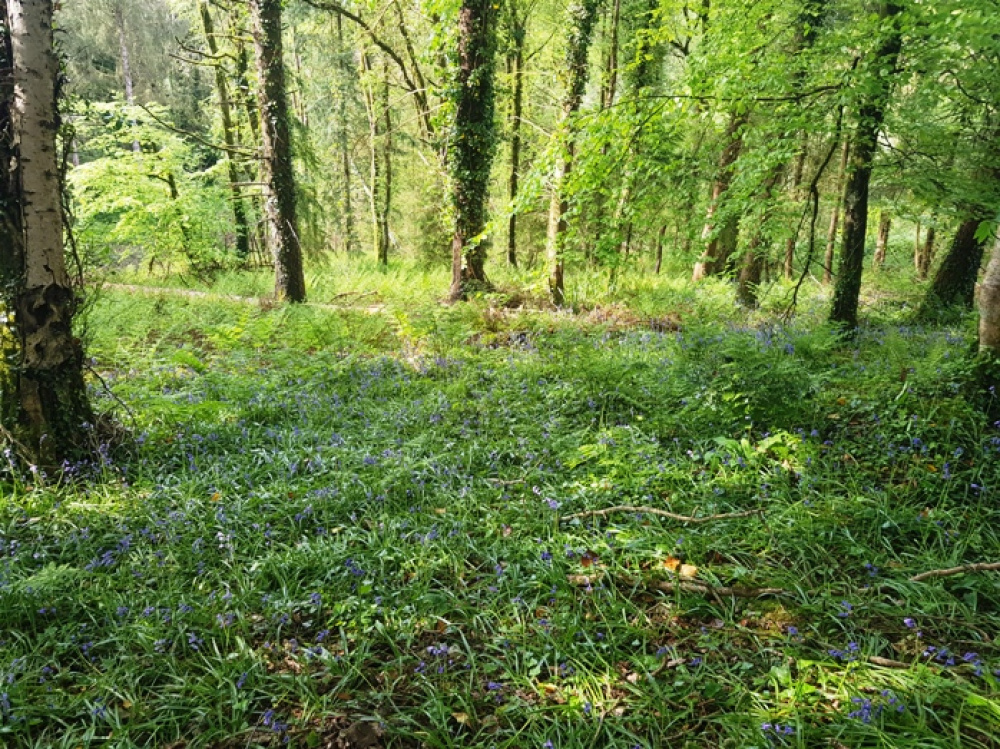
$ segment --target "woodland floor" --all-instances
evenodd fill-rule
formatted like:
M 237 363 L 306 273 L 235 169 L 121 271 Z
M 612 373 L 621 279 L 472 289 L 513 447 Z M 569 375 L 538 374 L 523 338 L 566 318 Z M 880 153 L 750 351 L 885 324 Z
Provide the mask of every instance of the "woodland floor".
M 4 479 L 0 511 L 0 743 L 8 747 L 428 747 L 594 748 L 711 747 L 1000 747 L 1000 571 L 981 570 L 913 581 L 920 572 L 1000 559 L 1000 431 L 969 393 L 971 324 L 925 329 L 883 315 L 850 344 L 839 342 L 808 312 L 785 324 L 767 320 L 704 322 L 698 310 L 598 308 L 581 315 L 509 311 L 478 302 L 462 307 L 329 308 L 273 308 L 231 300 L 107 289 L 87 314 L 95 372 L 131 410 L 127 414 L 94 378 L 96 398 L 137 437 L 132 449 L 69 468 L 78 478 Z M 694 518 L 739 513 L 698 523 L 634 509 L 587 517 L 569 516 L 618 506 L 645 507 Z

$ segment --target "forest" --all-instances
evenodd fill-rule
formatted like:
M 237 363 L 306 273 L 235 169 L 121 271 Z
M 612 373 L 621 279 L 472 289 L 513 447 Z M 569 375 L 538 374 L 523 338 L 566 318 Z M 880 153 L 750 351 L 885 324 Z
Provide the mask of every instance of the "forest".
M 15 748 L 257 749 L 284 745 L 314 749 L 1000 748 L 1000 0 L 0 0 L 0 746 Z

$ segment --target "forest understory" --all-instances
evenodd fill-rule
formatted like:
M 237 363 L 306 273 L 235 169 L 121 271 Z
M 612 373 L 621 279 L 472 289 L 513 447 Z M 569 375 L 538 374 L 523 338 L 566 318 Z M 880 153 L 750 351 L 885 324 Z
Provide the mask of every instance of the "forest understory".
M 1000 576 L 994 568 L 952 570 L 963 565 L 998 561 L 1000 427 L 985 415 L 994 404 L 969 397 L 974 332 L 965 318 L 950 327 L 909 325 L 905 304 L 868 301 L 869 324 L 847 344 L 821 322 L 823 298 L 808 295 L 792 320 L 719 314 L 731 290 L 678 283 L 593 303 L 578 313 L 505 309 L 494 300 L 451 306 L 400 295 L 377 308 L 316 281 L 313 286 L 344 308 L 271 306 L 170 293 L 99 292 L 85 317 L 97 410 L 116 410 L 134 441 L 98 449 L 101 458 L 7 485 L 2 511 L 2 741 L 9 747 L 695 747 L 997 747 L 1000 712 Z M 212 288 L 245 295 L 267 279 L 243 275 Z

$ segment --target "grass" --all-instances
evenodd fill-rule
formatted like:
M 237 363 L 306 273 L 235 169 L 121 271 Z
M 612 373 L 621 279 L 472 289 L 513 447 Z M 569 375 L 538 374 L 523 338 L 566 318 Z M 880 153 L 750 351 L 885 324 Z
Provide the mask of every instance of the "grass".
M 777 303 L 750 320 L 738 316 L 723 285 L 695 292 L 685 284 L 625 279 L 614 297 L 592 285 L 578 314 L 504 311 L 481 301 L 446 309 L 431 303 L 444 286 L 430 273 L 409 300 L 396 289 L 398 269 L 388 274 L 381 309 L 273 308 L 215 300 L 103 292 L 89 312 L 89 344 L 96 370 L 130 408 L 138 444 L 128 456 L 111 455 L 69 469 L 86 480 L 7 474 L 0 514 L 0 742 L 9 747 L 172 747 L 335 746 L 373 725 L 385 747 L 997 747 L 1000 718 L 999 577 L 990 571 L 911 583 L 920 571 L 1000 558 L 1000 432 L 968 398 L 970 326 L 934 330 L 903 325 L 901 304 L 872 299 L 872 323 L 852 346 L 838 343 L 818 320 L 823 301 L 810 289 L 801 316 L 786 325 L 772 322 Z M 739 598 L 658 589 L 680 562 L 701 584 L 785 588 L 784 597 Z M 691 516 L 759 509 L 760 516 L 689 524 L 632 512 L 560 523 L 561 516 L 623 504 L 652 506 Z M 265 288 L 262 279 L 231 277 L 215 284 L 225 294 Z M 331 296 L 345 289 L 334 273 L 316 287 Z M 369 291 L 377 270 L 342 283 Z M 678 315 L 679 332 L 647 321 Z M 872 657 L 905 663 L 905 669 L 877 665 Z

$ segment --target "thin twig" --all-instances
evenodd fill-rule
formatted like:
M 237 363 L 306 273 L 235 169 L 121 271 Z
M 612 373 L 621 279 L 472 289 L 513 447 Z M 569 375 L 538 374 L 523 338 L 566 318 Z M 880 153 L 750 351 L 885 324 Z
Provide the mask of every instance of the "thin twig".
M 1000 571 L 1000 562 L 984 563 L 975 563 L 951 568 L 937 569 L 924 572 L 908 578 L 910 582 L 921 582 L 930 579 L 941 577 L 953 576 L 967 572 L 990 571 Z
M 564 516 L 559 519 L 563 521 L 591 517 L 603 517 L 619 512 L 630 513 L 651 514 L 686 523 L 701 523 L 718 520 L 747 517 L 762 514 L 762 510 L 755 510 L 733 513 L 728 513 L 697 517 L 693 516 L 686 516 L 655 508 L 639 506 L 617 506 L 604 509 L 588 511 Z
M 137 423 L 136 416 L 132 409 L 116 394 L 113 391 L 105 379 L 98 373 L 96 369 L 86 362 L 85 367 L 89 373 L 95 377 L 100 383 L 108 395 L 123 408 L 131 420 L 135 427 Z

